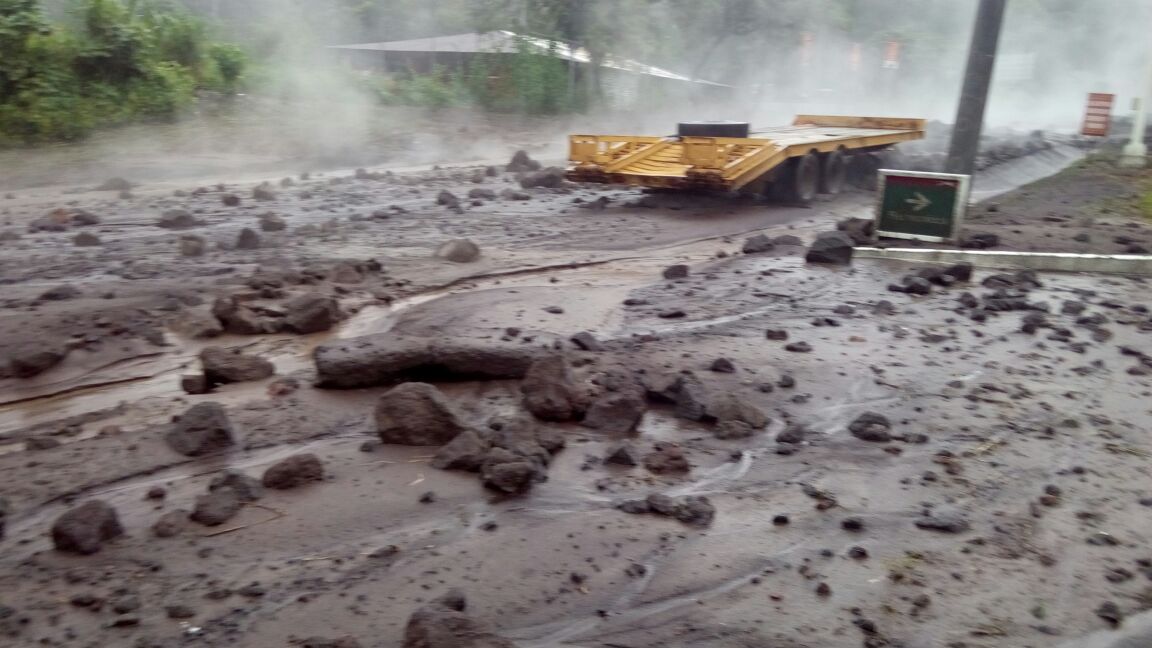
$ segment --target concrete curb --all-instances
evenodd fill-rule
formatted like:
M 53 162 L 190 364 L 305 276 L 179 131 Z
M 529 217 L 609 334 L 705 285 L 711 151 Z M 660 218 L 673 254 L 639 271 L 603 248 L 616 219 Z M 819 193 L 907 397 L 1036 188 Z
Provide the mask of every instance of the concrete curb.
M 914 262 L 948 264 L 967 261 L 980 268 L 1027 269 L 1039 271 L 1074 272 L 1138 275 L 1152 275 L 1152 255 L 1105 255 L 1066 253 L 1015 252 L 1005 251 L 859 247 L 855 249 L 856 257 Z

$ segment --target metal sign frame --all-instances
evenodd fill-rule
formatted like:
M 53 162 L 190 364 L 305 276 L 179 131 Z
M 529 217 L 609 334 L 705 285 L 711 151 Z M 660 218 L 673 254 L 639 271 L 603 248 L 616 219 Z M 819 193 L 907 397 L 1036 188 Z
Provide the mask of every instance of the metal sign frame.
M 971 175 L 896 170 L 892 169 L 879 169 L 878 174 L 878 186 L 875 216 L 876 236 L 880 237 L 935 242 L 950 242 L 956 240 L 968 209 L 971 192 Z M 885 230 L 881 229 L 886 190 L 889 176 L 896 176 L 914 178 L 947 180 L 957 182 L 955 203 L 952 213 L 952 221 L 949 236 L 943 237 Z

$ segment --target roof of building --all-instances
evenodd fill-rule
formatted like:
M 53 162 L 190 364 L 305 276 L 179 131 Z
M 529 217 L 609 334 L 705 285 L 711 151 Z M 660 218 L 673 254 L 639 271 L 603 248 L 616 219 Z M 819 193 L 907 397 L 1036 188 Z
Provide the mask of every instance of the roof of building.
M 331 46 L 330 49 L 420 53 L 440 52 L 449 53 L 496 53 L 511 54 L 527 51 L 584 64 L 591 64 L 591 56 L 587 50 L 561 41 L 519 34 L 504 30 L 486 32 L 460 34 L 408 40 Z M 600 63 L 601 67 L 680 81 L 717 86 L 726 85 L 700 79 L 696 79 L 661 68 L 645 64 L 631 59 L 619 58 L 609 55 Z

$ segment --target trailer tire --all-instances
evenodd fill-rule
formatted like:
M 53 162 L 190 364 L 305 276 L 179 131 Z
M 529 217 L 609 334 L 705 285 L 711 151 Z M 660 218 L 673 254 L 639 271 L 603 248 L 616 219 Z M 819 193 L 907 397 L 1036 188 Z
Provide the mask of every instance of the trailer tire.
M 844 186 L 847 174 L 848 159 L 843 148 L 838 150 L 822 155 L 821 160 L 819 191 L 824 194 L 835 195 L 840 194 Z
M 872 153 L 862 153 L 852 156 L 849 166 L 848 175 L 851 184 L 859 188 L 867 190 L 875 190 L 877 185 L 878 172 L 881 167 L 881 161 L 879 155 Z
M 678 136 L 747 138 L 750 132 L 750 124 L 746 122 L 716 121 L 712 122 L 682 122 L 678 124 Z
M 819 156 L 815 153 L 811 152 L 803 156 L 794 158 L 788 161 L 787 166 L 778 185 L 780 197 L 786 202 L 801 205 L 808 205 L 814 200 L 818 192 L 821 166 Z

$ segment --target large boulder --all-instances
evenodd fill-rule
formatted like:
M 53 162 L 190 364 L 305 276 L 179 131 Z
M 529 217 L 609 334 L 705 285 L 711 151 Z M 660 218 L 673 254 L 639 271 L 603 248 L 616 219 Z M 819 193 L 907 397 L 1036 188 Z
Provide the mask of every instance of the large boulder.
M 206 526 L 218 526 L 234 517 L 240 510 L 242 506 L 241 498 L 231 487 L 218 488 L 196 498 L 195 507 L 190 516 L 190 520 Z
M 819 234 L 806 253 L 805 260 L 809 263 L 844 265 L 850 264 L 854 253 L 854 246 L 852 238 L 847 233 L 836 231 L 838 232 L 827 232 Z
M 156 226 L 168 229 L 186 229 L 200 226 L 205 223 L 198 219 L 189 210 L 178 208 L 165 210 L 155 224 Z
M 68 353 L 68 348 L 62 344 L 54 344 L 47 341 L 34 341 L 23 345 L 11 352 L 8 357 L 8 373 L 19 378 L 30 378 L 44 372 L 60 363 Z M 4 368 L 0 367 L 1 374 Z
M 201 351 L 200 358 L 203 368 L 204 374 L 209 385 L 213 385 L 260 380 L 275 374 L 275 368 L 271 362 L 257 356 L 243 354 L 238 350 L 232 350 L 219 347 L 211 346 L 205 348 Z
M 539 419 L 549 421 L 567 421 L 576 420 L 582 416 L 586 405 L 584 397 L 573 378 L 566 359 L 561 355 L 551 355 L 539 359 L 532 363 L 521 385 L 525 408 Z
M 324 476 L 323 464 L 316 455 L 308 453 L 291 456 L 278 462 L 267 469 L 262 478 L 263 485 L 269 488 L 282 490 L 294 488 L 312 482 L 322 481 Z
M 486 455 L 492 446 L 491 441 L 472 430 L 464 430 L 437 451 L 431 461 L 431 465 L 436 468 L 446 470 L 462 470 L 476 472 L 480 470 Z
M 378 433 L 382 442 L 392 444 L 426 446 L 447 444 L 463 431 L 464 427 L 442 393 L 434 386 L 425 383 L 409 382 L 393 388 L 381 396 L 377 403 L 375 417 Z
M 277 332 L 281 327 L 281 323 L 261 316 L 234 297 L 220 297 L 215 300 L 212 307 L 212 315 L 219 320 L 225 331 L 238 334 L 251 335 Z
M 183 414 L 176 418 L 165 438 L 167 442 L 176 452 L 188 456 L 201 456 L 227 450 L 236 444 L 236 437 L 230 421 L 222 405 L 214 402 L 205 402 L 194 405 Z
M 766 253 L 772 251 L 775 245 L 767 235 L 763 234 L 758 234 L 745 240 L 741 251 L 746 254 Z
M 313 353 L 318 376 L 317 387 L 346 389 L 396 383 L 406 380 L 443 380 L 512 379 L 524 377 L 538 352 L 521 344 L 499 341 L 480 342 L 461 339 L 412 338 L 389 333 L 384 333 L 320 344 Z
M 50 530 L 54 546 L 58 551 L 87 555 L 98 552 L 105 541 L 118 537 L 124 532 L 115 509 L 105 502 L 98 500 L 91 500 L 66 512 L 57 519 Z
M 520 180 L 520 184 L 522 188 L 526 189 L 538 187 L 553 188 L 557 188 L 562 186 L 564 181 L 564 170 L 558 167 L 549 167 L 542 170 L 525 174 Z
M 851 435 L 864 441 L 877 442 L 887 442 L 891 440 L 891 424 L 888 418 L 878 413 L 872 412 L 864 412 L 849 424 L 848 429 Z
M 727 390 L 715 389 L 706 385 L 694 375 L 683 375 L 670 389 L 675 400 L 674 412 L 677 417 L 709 424 L 722 424 L 728 422 L 742 422 L 755 429 L 765 428 L 770 418 L 759 408 Z
M 633 432 L 639 424 L 648 407 L 646 401 L 637 391 L 627 391 L 623 392 L 608 392 L 595 399 L 589 407 L 581 425 L 606 432 L 620 434 L 627 434 Z
M 457 239 L 446 242 L 437 247 L 434 255 L 438 258 L 457 263 L 469 263 L 474 262 L 480 258 L 481 254 L 481 250 L 475 243 L 468 239 Z
M 286 330 L 300 334 L 307 334 L 329 330 L 340 321 L 342 314 L 335 298 L 315 293 L 308 293 L 296 297 L 288 301 L 284 306 L 286 313 L 283 324 Z
M 531 159 L 527 152 L 518 149 L 512 157 L 510 161 L 506 166 L 506 171 L 514 173 L 530 172 L 539 170 L 541 167 L 540 163 Z
M 875 236 L 875 225 L 873 219 L 857 218 L 853 217 L 841 221 L 837 223 L 837 230 L 847 234 L 852 240 L 855 245 L 867 245 L 872 242 Z
M 403 648 L 517 648 L 516 644 L 495 634 L 488 625 L 465 614 L 466 602 L 462 594 L 454 591 L 421 607 L 410 617 L 405 630 Z
M 209 486 L 209 491 L 214 491 L 223 488 L 231 488 L 241 502 L 250 502 L 262 498 L 264 494 L 264 487 L 260 481 L 246 474 L 236 470 L 227 470 L 213 479 Z
M 528 491 L 534 483 L 544 478 L 544 469 L 539 462 L 523 457 L 503 448 L 494 448 L 487 453 L 481 468 L 481 480 L 485 487 L 506 494 L 521 494 Z

